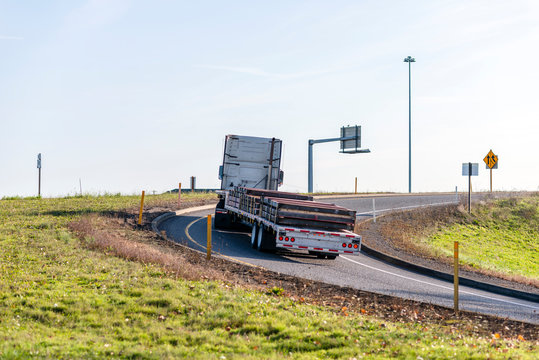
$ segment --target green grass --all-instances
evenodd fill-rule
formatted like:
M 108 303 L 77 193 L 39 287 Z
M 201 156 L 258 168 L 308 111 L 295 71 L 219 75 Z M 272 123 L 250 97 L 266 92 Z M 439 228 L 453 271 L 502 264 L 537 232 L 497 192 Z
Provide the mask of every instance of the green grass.
M 459 259 L 462 264 L 466 264 L 475 268 L 493 271 L 509 275 L 516 275 L 532 279 L 539 280 L 539 194 L 530 197 L 505 199 L 472 207 L 472 215 L 461 222 L 440 228 L 437 232 L 421 240 L 425 244 L 433 251 L 446 256 L 453 256 L 453 241 L 459 241 Z
M 103 196 L 61 199 L 22 199 L 0 200 L 0 358 L 91 358 L 118 357 L 134 359 L 191 358 L 217 359 L 246 358 L 278 359 L 287 358 L 383 358 L 393 357 L 410 358 L 533 358 L 533 344 L 525 341 L 472 337 L 446 327 L 429 325 L 428 329 L 420 323 L 387 323 L 365 315 L 345 314 L 334 309 L 311 306 L 284 296 L 281 288 L 272 288 L 266 293 L 245 290 L 214 281 L 190 281 L 176 279 L 157 266 L 132 262 L 87 249 L 67 231 L 67 224 L 84 214 L 117 211 L 138 205 L 139 197 Z M 147 202 L 174 201 L 175 197 L 163 198 L 149 196 Z

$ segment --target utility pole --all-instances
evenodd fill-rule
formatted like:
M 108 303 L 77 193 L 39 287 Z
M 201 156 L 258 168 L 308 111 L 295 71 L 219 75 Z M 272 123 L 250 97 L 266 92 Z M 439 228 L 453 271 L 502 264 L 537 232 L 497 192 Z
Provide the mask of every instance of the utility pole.
M 408 189 L 410 194 L 411 192 L 411 63 L 416 61 L 414 57 L 409 56 L 403 60 L 405 61 L 403 62 L 407 62 L 409 66 L 409 187 Z

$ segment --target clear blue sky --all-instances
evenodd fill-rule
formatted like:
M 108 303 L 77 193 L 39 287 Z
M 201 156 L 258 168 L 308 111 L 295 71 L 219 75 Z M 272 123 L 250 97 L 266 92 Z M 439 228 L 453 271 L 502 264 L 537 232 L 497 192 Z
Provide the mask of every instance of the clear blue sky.
M 489 174 L 481 160 L 491 148 L 500 157 L 500 167 L 493 172 L 495 190 L 539 189 L 539 2 L 535 1 L 225 1 L 0 1 L 0 197 L 37 194 L 36 153 L 43 153 L 43 195 L 48 196 L 75 194 L 81 178 L 84 193 L 162 191 L 186 184 L 194 174 L 200 187 L 219 187 L 217 176 L 225 134 L 277 137 L 284 141 L 283 168 L 286 176 L 283 190 L 307 191 L 307 140 L 338 136 L 341 125 L 362 125 L 364 147 L 371 148 L 372 154 L 348 155 L 338 154 L 338 143 L 315 145 L 315 191 L 352 191 L 357 175 L 360 191 L 408 191 L 408 66 L 402 60 L 410 54 L 418 61 L 412 65 L 412 143 L 413 191 L 452 191 L 465 188 L 468 180 L 460 175 L 462 162 L 480 162 L 480 175 L 474 179 L 474 189 L 488 190 Z

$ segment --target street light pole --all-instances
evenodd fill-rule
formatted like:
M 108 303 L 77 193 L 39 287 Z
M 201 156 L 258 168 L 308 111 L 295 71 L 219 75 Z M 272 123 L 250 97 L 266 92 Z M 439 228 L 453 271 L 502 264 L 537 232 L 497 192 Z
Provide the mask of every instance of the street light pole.
M 409 193 L 411 193 L 411 62 L 415 62 L 415 58 L 409 56 L 403 60 L 406 62 L 409 64 Z

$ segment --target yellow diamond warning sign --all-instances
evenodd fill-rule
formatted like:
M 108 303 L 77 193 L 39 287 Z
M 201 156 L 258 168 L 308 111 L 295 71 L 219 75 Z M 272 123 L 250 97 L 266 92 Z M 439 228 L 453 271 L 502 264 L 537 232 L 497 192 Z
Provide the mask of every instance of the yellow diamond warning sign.
M 488 168 L 492 169 L 496 164 L 498 160 L 498 159 L 497 155 L 494 154 L 492 150 L 491 149 L 484 159 L 484 161 L 486 164 Z

